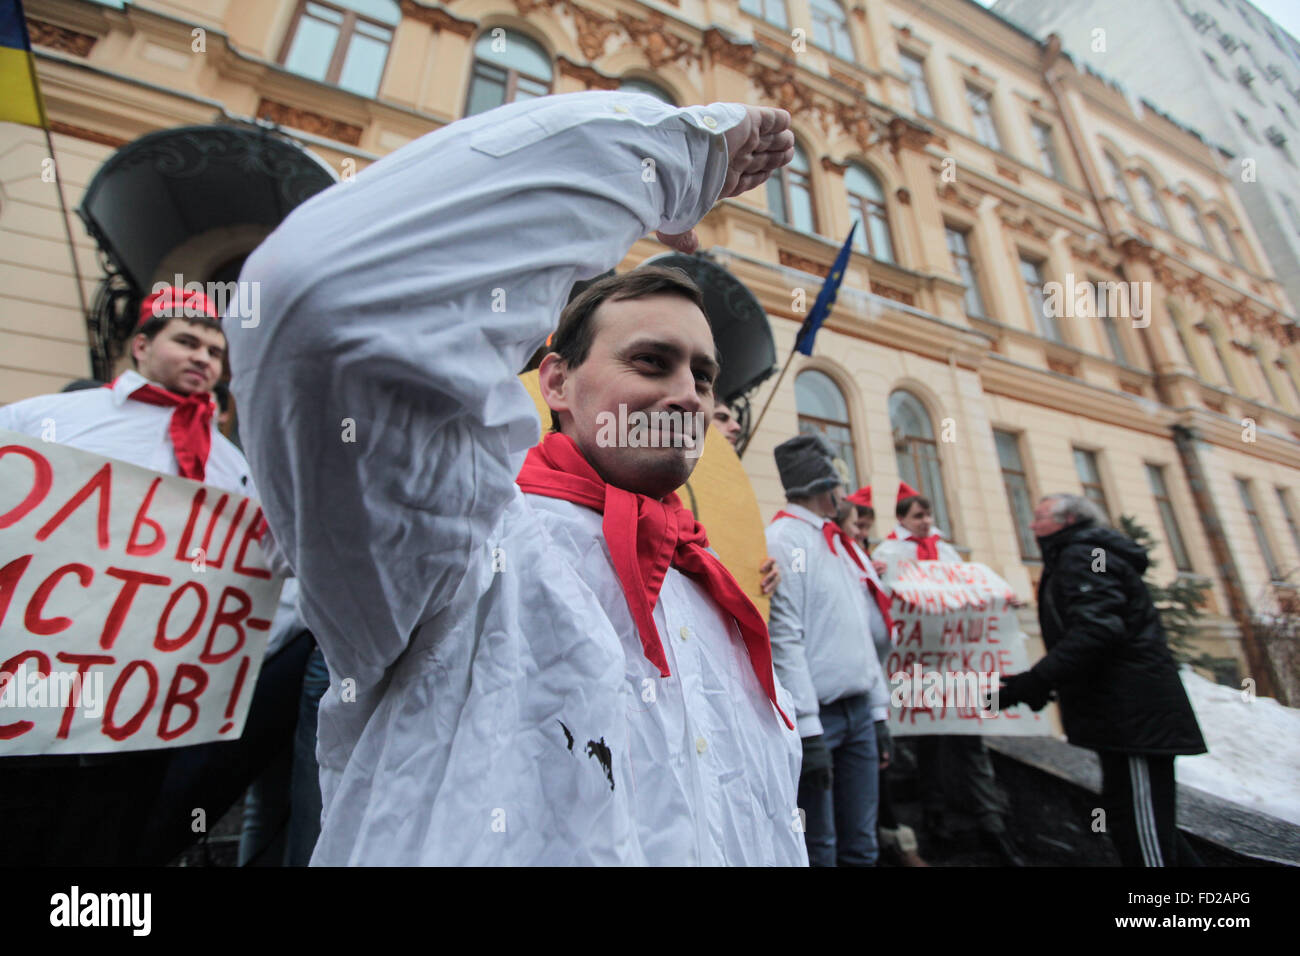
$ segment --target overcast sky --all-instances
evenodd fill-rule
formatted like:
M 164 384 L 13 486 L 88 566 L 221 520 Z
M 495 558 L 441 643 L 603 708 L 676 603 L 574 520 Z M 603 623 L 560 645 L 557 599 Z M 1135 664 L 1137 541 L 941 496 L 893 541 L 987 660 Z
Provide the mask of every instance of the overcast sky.
M 1294 38 L 1300 39 L 1300 0 L 1252 0 L 1253 6 L 1270 18 L 1289 33 Z M 975 0 L 986 7 L 992 7 L 996 0 Z M 1152 3 L 1156 0 L 1133 0 L 1138 3 Z M 1207 7 L 1210 13 L 1214 12 L 1212 7 Z

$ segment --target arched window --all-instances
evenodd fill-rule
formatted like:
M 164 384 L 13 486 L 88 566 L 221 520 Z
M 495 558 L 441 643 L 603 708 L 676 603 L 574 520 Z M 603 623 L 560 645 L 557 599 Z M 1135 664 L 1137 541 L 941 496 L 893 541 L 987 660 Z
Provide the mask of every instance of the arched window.
M 1193 228 L 1193 235 L 1200 246 L 1208 251 L 1212 251 L 1213 247 L 1207 233 L 1198 208 L 1193 200 L 1188 196 L 1183 196 L 1181 201 L 1187 218 Z
M 312 2 L 302 3 L 293 20 L 281 57 L 281 62 L 285 69 L 309 78 L 338 86 L 362 96 L 373 97 L 378 91 L 386 63 L 394 29 L 401 18 L 399 4 L 393 0 L 331 0 L 327 2 Z
M 671 106 L 678 106 L 671 94 L 659 85 L 648 80 L 634 77 L 621 79 L 619 87 L 620 91 L 643 93 L 654 97 Z
M 465 116 L 474 115 L 511 102 L 548 95 L 554 75 L 550 58 L 538 43 L 517 32 L 496 28 L 481 35 L 475 45 L 475 58 Z
M 878 260 L 891 263 L 895 261 L 884 193 L 877 178 L 857 164 L 850 164 L 844 175 L 849 203 L 851 220 L 859 224 L 854 239 L 855 248 Z
M 799 434 L 818 434 L 825 438 L 835 454 L 844 461 L 849 473 L 848 480 L 850 488 L 857 489 L 856 457 L 846 401 L 840 389 L 828 375 L 814 369 L 801 372 L 797 377 L 795 384 Z
M 854 53 L 848 29 L 848 20 L 843 8 L 837 0 L 810 0 L 814 43 L 849 61 L 854 59 Z
M 1104 157 L 1116 196 L 1124 207 L 1131 212 L 1135 211 L 1134 203 L 1126 181 L 1122 166 L 1110 153 L 1105 153 Z
M 1139 171 L 1137 175 L 1137 181 L 1145 203 L 1151 214 L 1150 221 L 1166 231 L 1172 231 L 1162 202 L 1159 196 L 1157 188 L 1146 172 Z
M 816 221 L 813 204 L 809 164 L 805 152 L 796 141 L 793 161 L 787 166 L 780 169 L 767 180 L 767 195 L 769 207 L 774 219 L 804 232 L 816 232 Z
M 951 522 L 944 489 L 938 447 L 929 415 L 921 401 L 909 392 L 900 389 L 893 392 L 889 399 L 889 414 L 900 478 L 932 501 L 936 526 L 951 539 L 955 532 Z
M 1238 250 L 1226 225 L 1223 220 L 1218 214 L 1212 213 L 1209 217 L 1212 229 L 1216 236 L 1219 246 L 1219 253 L 1222 257 L 1225 253 L 1235 264 L 1242 265 Z

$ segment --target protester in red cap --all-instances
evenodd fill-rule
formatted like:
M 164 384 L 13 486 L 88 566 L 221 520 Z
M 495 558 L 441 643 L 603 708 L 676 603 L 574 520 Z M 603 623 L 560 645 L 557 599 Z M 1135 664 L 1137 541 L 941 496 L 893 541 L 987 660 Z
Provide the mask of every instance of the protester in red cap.
M 943 539 L 943 532 L 933 526 L 933 506 L 929 499 L 904 482 L 900 482 L 897 498 L 896 511 L 897 526 L 891 531 L 876 549 L 874 557 L 881 559 L 893 556 L 910 558 L 916 560 L 941 560 L 947 562 L 962 562 L 959 552 Z
M 33 397 L 0 408 L 0 427 L 123 461 L 164 474 L 182 476 L 243 495 L 257 496 L 242 452 L 215 428 L 213 390 L 225 368 L 226 342 L 219 319 L 203 294 L 167 287 L 145 297 L 129 349 L 134 369 L 125 371 L 107 386 Z M 0 828 L 6 821 L 22 831 L 0 830 L 7 863 L 21 862 L 30 851 L 38 862 L 50 864 L 117 864 L 167 861 L 139 859 L 154 798 L 161 790 L 172 750 L 153 750 L 129 753 L 77 756 L 6 757 L 0 760 Z
M 983 738 L 975 735 L 923 735 L 915 738 L 925 828 L 933 839 L 946 843 L 953 838 L 946 816 L 946 791 L 952 787 L 964 790 L 962 806 L 975 817 L 981 842 L 1005 864 L 1019 867 L 1024 863 L 1007 832 L 1004 817 L 1008 802 L 999 789 Z M 880 559 L 934 560 L 959 564 L 964 560 L 933 525 L 931 501 L 905 482 L 900 482 L 896 506 L 898 525 L 875 550 L 874 557 Z

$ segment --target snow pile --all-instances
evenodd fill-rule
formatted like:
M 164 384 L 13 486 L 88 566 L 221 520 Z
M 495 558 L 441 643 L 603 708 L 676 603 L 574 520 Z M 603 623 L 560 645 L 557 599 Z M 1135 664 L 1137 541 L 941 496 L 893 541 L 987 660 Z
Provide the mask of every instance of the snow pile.
M 1262 813 L 1300 824 L 1300 709 L 1286 707 L 1271 698 L 1257 697 L 1247 702 L 1242 691 L 1211 682 L 1188 668 L 1181 668 L 1181 675 L 1209 750 L 1209 754 L 1179 757 L 1176 762 L 1177 781 Z

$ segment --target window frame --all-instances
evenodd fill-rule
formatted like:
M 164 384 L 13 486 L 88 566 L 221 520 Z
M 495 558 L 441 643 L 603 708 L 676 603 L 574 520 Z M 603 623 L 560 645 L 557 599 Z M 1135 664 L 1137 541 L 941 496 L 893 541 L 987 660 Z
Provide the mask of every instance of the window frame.
M 806 189 L 812 221 L 810 229 L 805 230 L 813 234 L 819 234 L 819 225 L 812 176 L 812 166 L 807 153 L 797 139 L 795 147 L 796 156 L 802 154 L 808 171 L 804 172 L 794 169 L 794 162 L 777 170 L 769 179 L 766 195 L 770 195 L 771 183 L 776 183 L 781 193 L 781 198 L 784 205 L 784 216 L 777 217 L 774 210 L 768 208 L 774 220 L 787 227 L 799 231 L 806 231 L 794 221 L 792 197 L 792 188 L 797 184 Z M 792 182 L 794 176 L 802 177 L 806 181 L 800 184 Z
M 507 35 L 512 35 L 528 41 L 537 47 L 551 64 L 552 76 L 545 79 L 479 57 L 474 49 L 484 36 L 490 36 L 493 27 L 485 27 L 474 40 L 471 50 L 470 76 L 462 112 L 462 119 L 479 113 L 469 114 L 469 108 L 473 98 L 476 75 L 480 64 L 506 73 L 504 99 L 498 106 L 514 103 L 520 77 L 546 87 L 546 92 L 539 95 L 549 95 L 554 92 L 555 74 L 554 62 L 544 45 L 536 39 L 523 31 L 509 27 L 503 27 Z
M 849 62 L 856 62 L 856 55 L 852 38 L 849 28 L 848 12 L 839 0 L 820 0 L 824 3 L 831 4 L 837 7 L 842 19 L 833 21 L 824 8 L 818 6 L 818 0 L 808 0 L 809 15 L 813 31 L 813 43 L 819 48 Z M 827 46 L 817 41 L 816 36 L 819 22 L 826 24 L 831 43 Z M 842 38 L 848 49 L 847 53 L 840 52 L 837 38 Z M 842 28 L 837 31 L 836 26 Z
M 384 63 L 381 69 L 375 92 L 369 98 L 377 98 L 385 76 L 398 24 L 390 24 L 359 13 L 353 9 L 336 6 L 328 0 L 298 0 L 276 62 L 277 66 L 296 76 L 342 89 L 338 84 L 346 60 L 347 52 L 356 34 L 357 21 L 388 31 L 389 35 Z M 289 69 L 286 64 L 309 4 L 325 7 L 344 16 L 343 23 L 337 25 L 339 32 L 324 79 L 316 80 Z M 359 96 L 363 95 L 350 90 L 344 90 Z
M 1032 530 L 1033 508 L 1035 498 L 1022 452 L 1022 443 L 1025 437 L 1024 433 L 993 427 L 994 443 L 1009 507 L 1013 520 L 1022 561 L 1029 563 L 1041 563 L 1042 555 Z M 1028 511 L 1022 517 L 1017 509 L 1008 474 L 1018 477 L 1023 488 Z M 1019 470 L 1008 468 L 1003 462 L 998 439 L 999 435 L 1007 437 L 1014 451 Z
M 927 57 L 905 48 L 899 48 L 900 64 L 908 88 L 913 110 L 917 115 L 931 119 L 937 118 L 928 78 Z M 915 82 L 919 82 L 928 108 L 928 112 L 919 109 L 916 101 L 915 90 Z M 915 64 L 918 71 L 915 75 L 908 72 L 907 63 Z
M 891 389 L 887 402 L 892 443 L 900 479 L 907 480 L 907 476 L 902 464 L 904 454 L 912 463 L 912 479 L 909 483 L 932 501 L 935 524 L 948 536 L 947 540 L 951 543 L 956 540 L 957 535 L 948 506 L 942 456 L 939 452 L 939 441 L 934 436 L 935 431 L 933 418 L 927 406 L 916 393 L 905 387 Z M 899 430 L 893 419 L 893 395 L 902 393 L 916 403 L 929 428 L 930 436 L 902 434 L 900 443 Z M 919 443 L 933 449 L 934 472 L 940 487 L 937 493 L 920 477 L 924 472 L 921 466 L 923 458 L 915 452 Z
M 945 221 L 944 225 L 947 248 L 956 270 L 966 284 L 966 291 L 963 297 L 963 303 L 967 316 L 988 321 L 988 313 L 980 284 L 980 269 L 972 247 L 971 240 L 973 229 L 956 225 Z M 952 239 L 955 235 L 960 240 L 961 250 L 956 250 Z M 970 299 L 973 294 L 978 311 L 972 311 Z M 967 264 L 969 275 L 961 268 L 962 261 Z
M 1043 339 L 1058 345 L 1068 345 L 1054 316 L 1047 315 L 1046 304 L 1046 295 L 1042 289 L 1049 280 L 1046 276 L 1047 259 L 1038 259 L 1021 249 L 1018 253 L 1018 262 L 1022 288 L 1030 308 L 1034 331 Z M 1035 284 L 1031 285 L 1030 279 L 1025 273 L 1025 266 L 1033 267 Z
M 857 446 L 848 399 L 843 389 L 826 370 L 814 366 L 801 369 L 795 377 L 795 387 L 797 430 L 798 434 L 816 433 L 825 439 L 837 456 L 843 459 L 850 472 L 849 479 L 854 488 L 858 486 Z M 798 399 L 798 382 L 800 378 L 811 373 L 822 376 L 834 387 L 844 405 L 845 421 L 838 421 L 800 411 Z M 840 429 L 847 433 L 847 442 L 831 437 L 824 426 Z M 812 431 L 805 431 L 803 426 L 806 421 L 813 426 Z M 846 443 L 850 454 L 844 456 L 843 449 Z
M 1065 183 L 1064 171 L 1056 148 L 1055 131 L 1054 124 L 1046 122 L 1031 116 L 1030 121 L 1032 136 L 1038 151 L 1039 165 L 1040 171 L 1055 181 Z M 1041 131 L 1045 140 L 1038 135 Z
M 845 189 L 851 221 L 857 216 L 862 222 L 861 240 L 867 245 L 865 249 L 858 247 L 859 237 L 855 236 L 853 248 L 874 260 L 893 265 L 898 265 L 897 244 L 894 239 L 889 214 L 888 193 L 884 182 L 871 168 L 861 163 L 853 162 L 850 166 L 858 169 L 879 187 L 881 199 L 877 199 L 851 191 L 846 178 Z M 886 258 L 878 255 L 871 226 L 873 219 L 882 223 L 889 243 L 889 254 Z
M 1079 479 L 1084 496 L 1099 506 L 1107 517 L 1108 521 L 1113 521 L 1112 513 L 1109 505 L 1101 469 L 1100 451 L 1072 445 L 1072 457 L 1074 461 L 1076 474 Z M 1080 455 L 1086 456 L 1086 460 L 1090 461 L 1092 469 L 1096 476 L 1096 482 L 1089 481 L 1080 468 Z M 1094 489 L 1097 495 L 1090 494 L 1089 489 Z
M 1281 575 L 1281 567 L 1278 563 L 1272 544 L 1268 539 L 1265 527 L 1253 494 L 1253 486 L 1251 480 L 1234 474 L 1234 481 L 1237 486 L 1242 505 L 1257 541 L 1271 583 L 1280 583 L 1283 579 Z
M 967 106 L 971 114 L 973 138 L 984 147 L 999 152 L 1003 152 L 1002 141 L 996 117 L 993 91 L 965 81 Z M 981 136 L 979 117 L 982 115 L 987 118 L 992 141 L 988 142 Z M 987 109 L 982 114 L 977 110 L 975 104 L 976 99 L 985 104 Z
M 1165 531 L 1165 542 L 1173 557 L 1176 570 L 1181 573 L 1194 573 L 1186 543 L 1181 531 L 1165 474 L 1165 465 L 1148 462 L 1144 462 L 1149 484 Z

